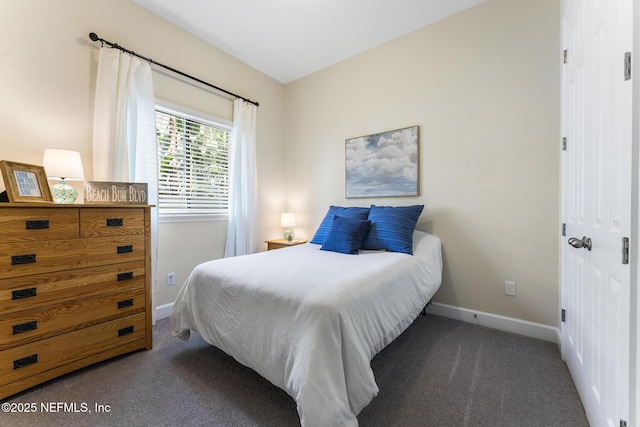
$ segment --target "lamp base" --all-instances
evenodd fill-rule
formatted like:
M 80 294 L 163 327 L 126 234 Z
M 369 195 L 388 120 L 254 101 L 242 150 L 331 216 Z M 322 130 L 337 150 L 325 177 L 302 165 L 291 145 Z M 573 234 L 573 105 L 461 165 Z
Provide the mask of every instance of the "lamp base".
M 292 241 L 295 235 L 292 229 L 290 228 L 286 228 L 283 234 L 284 239 L 285 239 L 290 242 Z
M 51 186 L 51 193 L 55 204 L 73 204 L 77 198 L 78 194 L 76 190 L 65 182 L 66 181 L 62 180 L 57 184 Z

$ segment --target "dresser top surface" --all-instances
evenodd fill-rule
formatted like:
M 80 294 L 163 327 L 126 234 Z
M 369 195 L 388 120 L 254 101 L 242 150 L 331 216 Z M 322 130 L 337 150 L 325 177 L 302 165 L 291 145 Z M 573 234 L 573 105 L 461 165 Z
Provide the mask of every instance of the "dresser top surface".
M 4 203 L 0 203 L 0 208 L 71 208 L 140 208 L 148 208 L 155 207 L 154 205 L 142 204 L 71 204 L 38 203 L 21 202 L 19 203 L 2 202 Z

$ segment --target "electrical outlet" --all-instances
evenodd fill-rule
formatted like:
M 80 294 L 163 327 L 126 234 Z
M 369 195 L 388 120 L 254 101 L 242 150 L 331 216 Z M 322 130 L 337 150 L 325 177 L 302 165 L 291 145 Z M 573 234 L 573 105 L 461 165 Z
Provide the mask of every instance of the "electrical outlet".
M 504 283 L 505 288 L 504 291 L 505 295 L 514 296 L 515 298 L 516 294 L 516 282 L 506 281 Z
M 167 273 L 166 280 L 167 286 L 175 285 L 175 272 L 170 272 L 172 273 Z

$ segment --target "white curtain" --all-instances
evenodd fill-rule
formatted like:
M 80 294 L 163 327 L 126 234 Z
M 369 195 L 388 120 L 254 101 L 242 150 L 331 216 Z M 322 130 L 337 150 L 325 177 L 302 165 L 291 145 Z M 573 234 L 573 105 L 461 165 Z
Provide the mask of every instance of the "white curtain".
M 255 136 L 257 107 L 253 104 L 237 98 L 234 102 L 233 127 L 233 139 L 230 147 L 229 186 L 229 218 L 226 243 L 225 257 L 250 254 L 257 251 L 257 189 L 256 140 Z
M 97 76 L 94 119 L 93 158 L 94 180 L 148 183 L 148 204 L 157 205 L 158 184 L 157 147 L 155 132 L 155 118 L 153 85 L 151 67 L 148 63 L 114 48 L 100 48 Z M 152 319 L 155 324 L 155 299 L 157 276 L 157 208 L 151 208 L 152 308 Z

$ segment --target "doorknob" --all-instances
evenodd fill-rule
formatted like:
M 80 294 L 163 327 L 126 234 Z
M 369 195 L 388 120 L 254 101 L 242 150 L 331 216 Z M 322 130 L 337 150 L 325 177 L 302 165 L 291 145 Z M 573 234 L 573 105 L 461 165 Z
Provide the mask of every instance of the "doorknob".
M 585 248 L 589 251 L 591 251 L 592 247 L 592 239 L 585 236 L 582 237 L 584 238 L 580 239 L 573 237 L 568 239 L 568 243 L 575 248 Z

